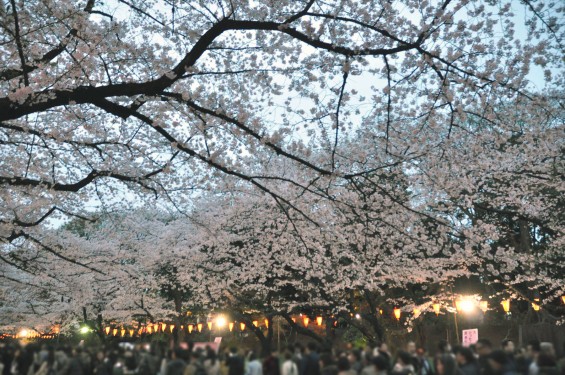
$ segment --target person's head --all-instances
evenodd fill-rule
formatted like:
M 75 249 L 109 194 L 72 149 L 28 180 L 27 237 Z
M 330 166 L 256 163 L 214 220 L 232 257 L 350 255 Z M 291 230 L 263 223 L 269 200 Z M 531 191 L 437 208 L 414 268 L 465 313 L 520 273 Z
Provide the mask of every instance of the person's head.
M 373 356 L 372 353 L 364 353 L 366 354 L 362 357 L 362 361 L 364 366 L 368 366 L 372 365 L 372 360 Z
M 451 346 L 448 341 L 444 340 L 440 340 L 438 343 L 438 349 L 439 353 L 444 354 L 442 353 L 447 353 L 451 352 Z
M 185 359 L 186 355 L 185 356 L 185 352 L 182 348 L 178 347 L 173 350 L 172 357 L 174 359 Z
M 388 367 L 389 365 L 388 360 L 384 357 L 379 355 L 374 357 L 373 358 L 372 362 L 375 367 L 376 367 L 377 371 L 377 372 L 381 372 L 388 371 Z
M 306 348 L 308 352 L 315 352 L 317 351 L 317 347 L 316 343 L 312 342 L 310 342 L 307 344 L 307 348 Z
M 416 343 L 413 341 L 409 341 L 406 346 L 406 350 L 409 354 L 414 355 L 416 354 Z
M 291 360 L 292 358 L 292 352 L 288 350 L 286 352 L 285 350 L 284 356 L 285 360 Z
M 515 345 L 513 341 L 509 339 L 506 339 L 501 342 L 501 346 L 503 351 L 508 354 L 514 354 L 515 350 Z
M 555 349 L 552 343 L 550 342 L 542 342 L 540 345 L 540 354 L 546 354 L 554 357 L 556 353 L 555 354 Z
M 508 360 L 507 354 L 502 350 L 495 350 L 490 353 L 488 357 L 488 361 L 490 365 L 493 370 L 498 371 L 500 370 L 507 364 Z
M 137 366 L 135 356 L 134 358 L 134 353 L 131 351 L 126 351 L 124 355 L 124 362 L 125 366 L 127 369 L 132 371 L 136 369 Z
M 346 371 L 350 369 L 350 365 L 349 361 L 346 357 L 340 356 L 337 362 L 337 366 L 339 371 Z
M 476 344 L 476 349 L 477 353 L 480 357 L 484 357 L 489 355 L 491 353 L 492 349 L 492 345 L 489 339 L 479 339 Z
M 459 365 L 463 365 L 469 363 L 475 362 L 475 358 L 473 353 L 472 350 L 466 347 L 458 347 L 455 353 L 456 353 L 456 360 Z
M 386 342 L 381 342 L 378 346 L 378 351 L 388 353 L 388 344 L 387 346 Z
M 333 356 L 330 354 L 332 353 L 322 353 L 319 360 L 320 362 L 320 367 L 323 368 L 333 365 Z
M 199 351 L 193 351 L 190 356 L 190 360 L 192 363 L 196 363 L 200 361 L 201 359 L 201 352 Z
M 230 352 L 232 355 L 236 355 L 238 352 L 238 351 L 237 347 L 233 346 L 230 348 Z
M 50 367 L 51 366 L 55 364 L 55 352 L 53 348 L 49 348 L 47 354 L 47 363 Z M 104 354 L 102 351 L 103 356 L 102 357 L 102 361 L 104 358 Z
M 540 351 L 540 341 L 538 340 L 532 340 L 528 342 L 526 349 L 527 355 L 530 358 L 536 358 Z
M 425 357 L 426 356 L 426 352 L 425 348 L 424 348 L 421 347 L 416 350 L 416 355 L 421 358 Z
M 452 355 L 448 353 L 444 353 L 436 357 L 434 362 L 436 370 L 436 375 L 455 375 L 457 372 L 457 366 L 455 360 Z
M 348 358 L 350 363 L 354 363 L 362 361 L 361 360 L 361 353 L 358 349 L 354 349 L 349 353 Z
M 397 363 L 398 363 L 403 366 L 407 366 L 407 365 L 411 364 L 411 356 L 408 352 L 404 351 L 399 351 L 397 355 Z

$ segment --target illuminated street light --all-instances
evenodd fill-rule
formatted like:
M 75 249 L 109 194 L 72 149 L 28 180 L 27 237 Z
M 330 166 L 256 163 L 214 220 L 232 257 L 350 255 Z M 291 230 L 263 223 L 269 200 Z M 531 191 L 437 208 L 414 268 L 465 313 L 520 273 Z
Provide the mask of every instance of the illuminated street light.
M 216 319 L 216 326 L 220 329 L 226 326 L 227 322 L 225 317 L 223 315 L 219 315 Z
M 475 308 L 475 304 L 472 300 L 468 299 L 464 299 L 456 301 L 456 307 L 458 312 L 467 313 L 472 313 Z

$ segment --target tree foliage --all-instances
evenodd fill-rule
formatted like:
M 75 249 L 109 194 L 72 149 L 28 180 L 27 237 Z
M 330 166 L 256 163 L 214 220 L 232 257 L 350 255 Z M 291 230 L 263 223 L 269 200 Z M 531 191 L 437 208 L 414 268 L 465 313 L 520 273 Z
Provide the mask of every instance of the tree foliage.
M 563 292 L 563 108 L 563 6 L 558 3 L 521 1 L 288 1 L 266 2 L 226 1 L 18 1 L 0 1 L 0 203 L 1 275 L 11 287 L 49 289 L 107 310 L 162 315 L 175 310 L 157 292 L 156 266 L 174 267 L 178 283 L 186 285 L 210 307 L 219 307 L 239 299 L 286 312 L 306 306 L 345 308 L 349 292 L 365 289 L 378 294 L 392 286 L 441 282 L 474 273 L 517 289 L 527 298 L 530 289 L 541 289 L 548 303 Z M 155 204 L 176 217 L 171 223 L 149 216 L 129 216 L 124 221 L 75 234 L 55 229 L 72 218 L 88 224 L 104 214 Z M 59 297 L 49 295 L 33 299 L 48 302 Z

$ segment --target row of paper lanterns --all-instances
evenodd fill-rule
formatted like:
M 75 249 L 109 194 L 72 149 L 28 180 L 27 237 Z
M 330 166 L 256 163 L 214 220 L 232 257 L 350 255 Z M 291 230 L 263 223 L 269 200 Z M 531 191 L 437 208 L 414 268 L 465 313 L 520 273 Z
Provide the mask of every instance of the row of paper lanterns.
M 44 334 L 34 331 L 29 331 L 25 329 L 24 329 L 19 332 L 15 334 L 4 333 L 0 334 L 0 340 L 9 338 L 12 339 L 22 339 L 26 338 L 33 339 L 37 338 L 48 339 L 52 339 L 56 337 L 56 335 L 52 334 Z
M 460 299 L 455 301 L 455 307 L 458 312 L 464 312 L 472 309 L 477 305 L 470 299 Z M 505 313 L 510 314 L 511 299 L 506 299 L 501 301 L 501 305 Z M 485 313 L 488 309 L 488 301 L 480 300 L 482 301 L 478 301 L 478 308 Z M 541 308 L 539 301 L 539 298 L 534 298 L 534 302 L 531 302 L 531 305 L 534 311 L 539 311 Z M 432 308 L 435 314 L 439 315 L 441 311 L 441 303 L 436 302 L 432 304 Z M 396 307 L 393 309 L 393 313 L 396 319 L 400 320 L 402 312 L 400 308 Z M 413 308 L 413 315 L 417 318 L 421 314 L 421 310 L 418 308 Z M 565 294 L 560 298 L 565 305 Z M 382 315 L 384 310 L 379 309 L 379 313 Z
M 130 328 L 105 326 L 104 331 L 107 335 L 124 337 L 129 334 L 130 338 L 136 335 L 148 334 L 173 332 L 175 328 L 175 324 L 169 324 L 162 322 L 152 324 L 136 329 Z M 485 313 L 488 309 L 488 301 L 481 300 L 477 302 L 465 298 L 454 301 L 457 312 L 465 312 L 476 306 Z M 0 338 L 54 338 L 53 334 L 43 334 L 33 331 L 29 331 L 25 329 L 14 335 L 3 333 Z M 216 320 L 215 326 L 220 329 L 227 325 L 230 332 L 233 332 L 236 327 L 242 332 L 247 328 L 245 322 L 239 322 L 238 326 L 235 322 L 227 322 L 225 318 L 220 315 Z M 201 332 L 204 328 L 204 323 L 198 323 L 194 324 L 188 324 L 186 328 L 189 334 L 195 331 Z M 506 299 L 501 301 L 501 305 L 505 313 L 509 314 L 511 307 L 511 299 Z M 436 315 L 440 314 L 442 306 L 439 302 L 435 302 L 430 306 Z M 531 304 L 534 311 L 539 311 L 541 307 L 539 302 L 539 298 L 535 298 Z M 311 321 L 310 317 L 300 314 L 303 326 L 308 327 Z M 393 308 L 393 315 L 399 321 L 403 311 L 398 307 Z M 316 316 L 314 320 L 317 326 L 322 326 L 324 319 L 322 316 Z M 423 312 L 417 307 L 413 309 L 413 314 L 416 319 Z M 211 320 L 206 323 L 209 332 L 212 330 L 214 324 Z M 258 328 L 260 324 L 258 320 L 253 320 L 252 323 L 254 327 Z M 270 323 L 269 319 L 264 319 L 264 326 L 268 329 Z M 565 305 L 565 294 L 560 298 Z M 356 319 L 361 319 L 360 314 L 355 314 Z M 298 318 L 292 317 L 292 321 L 296 323 Z M 379 308 L 378 312 L 383 315 L 383 310 Z M 180 329 L 184 330 L 185 326 L 181 324 Z M 338 321 L 334 321 L 335 327 Z
M 163 323 L 148 324 L 147 326 L 136 329 L 127 329 L 123 327 L 117 327 L 105 326 L 104 331 L 107 335 L 125 337 L 128 333 L 131 338 L 136 334 L 140 335 L 144 333 L 148 334 L 174 332 L 175 324 L 169 324 L 162 322 Z M 245 331 L 247 327 L 246 323 L 240 321 L 238 325 L 234 322 L 227 322 L 224 320 L 217 320 L 215 325 L 219 330 L 227 325 L 230 332 L 233 332 L 235 328 L 239 328 L 240 331 Z M 190 324 L 186 325 L 187 332 L 191 333 L 195 331 L 199 333 L 203 331 L 204 327 L 204 323 L 199 323 L 195 324 Z M 301 319 L 305 327 L 309 326 L 310 318 L 305 316 Z M 211 320 L 206 323 L 207 331 L 212 331 L 214 324 Z M 315 320 L 317 325 L 320 326 L 323 324 L 323 319 L 321 316 L 317 316 Z M 252 323 L 254 327 L 258 328 L 260 324 L 258 320 L 254 320 Z M 264 325 L 267 329 L 270 323 L 269 319 L 264 319 Z M 184 330 L 185 326 L 181 324 L 180 330 Z M 291 319 L 296 323 L 296 318 Z
M 175 328 L 175 324 L 168 324 L 163 322 L 161 323 L 150 324 L 137 330 L 122 328 L 113 328 L 107 325 L 104 330 L 106 335 L 119 336 L 123 337 L 128 334 L 133 337 L 137 331 L 138 336 L 144 333 L 151 334 L 161 332 L 173 332 Z M 488 309 L 488 301 L 481 300 L 476 303 L 469 299 L 461 299 L 455 301 L 455 307 L 458 313 L 468 311 L 478 305 L 478 308 L 485 313 Z M 240 321 L 238 327 L 235 322 L 226 322 L 225 318 L 219 317 L 216 322 L 216 327 L 220 329 L 227 325 L 231 333 L 237 326 L 241 332 L 246 330 L 246 323 Z M 204 325 L 202 322 L 195 324 L 188 324 L 186 328 L 189 334 L 195 331 L 202 332 Z M 510 313 L 510 299 L 506 299 L 500 302 L 505 313 Z M 436 315 L 440 314 L 442 306 L 438 301 L 431 305 L 432 309 Z M 311 321 L 310 317 L 301 314 L 302 323 L 304 327 L 308 327 Z M 393 315 L 399 321 L 403 311 L 398 307 L 393 308 Z M 532 308 L 536 311 L 540 311 L 539 299 L 536 298 L 532 304 Z M 317 316 L 314 320 L 317 326 L 323 326 L 323 316 Z M 423 312 L 418 308 L 414 308 L 413 314 L 416 318 Z M 206 323 L 209 332 L 212 330 L 214 324 L 211 320 Z M 251 322 L 255 328 L 259 328 L 259 322 L 257 319 Z M 268 328 L 270 323 L 269 319 L 264 319 L 264 326 Z M 297 318 L 292 316 L 293 323 L 297 323 Z M 565 296 L 561 296 L 562 300 L 565 305 Z M 379 313 L 383 315 L 383 310 L 379 308 Z M 185 326 L 181 324 L 180 329 L 184 330 Z M 360 315 L 358 313 L 355 318 L 360 319 Z M 334 321 L 334 326 L 338 323 Z

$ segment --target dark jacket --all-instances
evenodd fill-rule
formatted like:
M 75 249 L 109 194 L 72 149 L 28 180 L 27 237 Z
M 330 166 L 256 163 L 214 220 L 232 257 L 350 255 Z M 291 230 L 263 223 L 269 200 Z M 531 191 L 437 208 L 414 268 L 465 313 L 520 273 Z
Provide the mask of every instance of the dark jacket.
M 319 358 L 319 354 L 316 352 L 312 352 L 304 356 L 304 365 L 301 372 L 301 375 L 321 375 L 320 369 Z
M 186 366 L 186 362 L 184 360 L 180 359 L 176 358 L 178 359 L 171 360 L 166 366 L 166 374 L 164 375 L 183 375 Z
M 460 366 L 460 370 L 463 375 L 480 375 L 480 370 L 478 364 L 475 362 L 470 362 Z
M 321 370 L 321 375 L 338 375 L 339 372 L 337 366 L 333 365 L 328 365 L 330 366 L 327 366 L 322 369 Z
M 243 358 L 238 355 L 234 355 L 227 358 L 226 363 L 227 367 L 229 368 L 228 375 L 244 375 L 245 369 L 244 362 Z
M 280 375 L 280 369 L 279 362 L 278 358 L 275 357 L 271 355 L 264 360 L 263 365 L 263 375 Z

